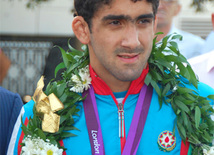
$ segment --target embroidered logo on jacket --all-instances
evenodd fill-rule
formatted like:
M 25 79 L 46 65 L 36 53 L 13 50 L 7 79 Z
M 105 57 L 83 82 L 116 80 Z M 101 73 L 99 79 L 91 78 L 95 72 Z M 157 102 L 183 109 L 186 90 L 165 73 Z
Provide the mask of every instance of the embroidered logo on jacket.
M 159 135 L 158 140 L 158 145 L 160 150 L 166 152 L 172 151 L 175 147 L 176 145 L 176 138 L 171 131 L 164 131 Z

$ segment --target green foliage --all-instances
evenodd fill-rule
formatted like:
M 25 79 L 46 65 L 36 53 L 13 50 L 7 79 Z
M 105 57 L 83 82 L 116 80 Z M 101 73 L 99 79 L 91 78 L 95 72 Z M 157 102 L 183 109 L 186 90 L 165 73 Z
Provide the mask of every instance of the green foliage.
M 89 61 L 88 58 L 89 56 L 87 50 L 85 51 L 79 51 L 75 50 L 71 47 L 69 43 L 68 42 L 69 49 L 70 50 L 66 51 L 60 47 L 58 47 L 60 50 L 62 54 L 63 60 L 63 62 L 58 65 L 55 70 L 55 77 L 60 69 L 64 69 L 64 71 L 62 75 L 63 76 L 62 80 L 58 81 L 55 81 L 54 79 L 50 81 L 45 91 L 45 93 L 47 96 L 52 93 L 54 93 L 64 105 L 64 109 L 57 112 L 56 113 L 61 116 L 60 117 L 60 124 L 59 131 L 55 133 L 51 133 L 45 132 L 42 131 L 42 116 L 36 111 L 36 107 L 34 105 L 33 111 L 34 115 L 29 120 L 28 126 L 25 126 L 22 121 L 22 129 L 25 135 L 26 136 L 39 137 L 44 140 L 49 139 L 52 144 L 57 144 L 59 148 L 60 147 L 59 142 L 61 140 L 68 137 L 75 136 L 77 136 L 67 131 L 72 130 L 80 130 L 73 126 L 74 122 L 74 120 L 73 116 L 79 116 L 78 113 L 79 112 L 81 107 L 77 103 L 83 100 L 82 96 L 69 90 L 70 89 L 68 86 L 68 82 L 73 74 L 77 73 L 77 70 L 84 67 L 88 65 Z M 82 47 L 83 49 L 87 49 L 88 48 Z
M 200 12 L 204 10 L 204 4 L 210 2 L 212 2 L 213 4 L 214 0 L 192 0 L 191 7 L 195 7 L 194 8 L 196 12 Z
M 202 148 L 211 144 L 214 132 L 214 124 L 210 117 L 210 116 L 214 111 L 209 103 L 210 100 L 214 100 L 214 95 L 209 95 L 208 98 L 202 97 L 196 92 L 198 81 L 190 65 L 184 56 L 180 54 L 177 44 L 174 40 L 177 39 L 181 40 L 183 37 L 177 34 L 173 34 L 164 38 L 162 42 L 156 43 L 156 36 L 153 42 L 153 48 L 150 57 L 148 61 L 149 65 L 149 72 L 146 77 L 145 82 L 147 85 L 151 84 L 156 91 L 158 95 L 160 107 L 161 108 L 163 104 L 171 105 L 177 117 L 175 121 L 173 132 L 175 132 L 176 126 L 184 143 L 187 139 L 192 145 L 194 154 L 202 153 Z M 78 75 L 78 69 L 85 67 L 89 64 L 89 55 L 87 46 L 82 46 L 82 52 L 75 49 L 68 43 L 69 50 L 67 51 L 57 46 L 60 50 L 64 61 L 58 65 L 55 70 L 55 77 L 62 68 L 64 70 L 62 74 L 62 80 L 58 81 L 52 80 L 46 88 L 45 93 L 47 95 L 54 93 L 61 101 L 64 105 L 64 109 L 57 112 L 60 117 L 60 127 L 58 133 L 51 133 L 43 132 L 41 127 L 42 117 L 36 111 L 35 106 L 33 110 L 34 113 L 33 118 L 29 118 L 29 123 L 27 127 L 22 123 L 22 129 L 25 135 L 38 136 L 44 140 L 49 139 L 52 144 L 59 144 L 58 141 L 65 138 L 70 137 L 75 135 L 69 132 L 71 130 L 79 130 L 74 126 L 74 120 L 73 116 L 79 116 L 78 113 L 81 107 L 77 103 L 83 100 L 82 96 L 69 90 L 69 80 L 71 79 L 72 73 Z M 193 85 L 196 90 L 188 89 L 189 85 Z
M 47 2 L 51 0 L 28 0 L 27 4 L 26 5 L 27 8 L 31 8 L 31 9 L 44 2 Z
M 183 37 L 177 34 L 173 34 L 164 38 L 162 42 L 156 43 L 156 37 L 154 40 L 153 49 L 151 55 L 149 59 L 149 66 L 150 70 L 145 80 L 146 85 L 151 84 L 158 94 L 160 107 L 162 107 L 162 103 L 168 104 L 170 103 L 177 117 L 175 124 L 184 143 L 187 139 L 187 138 L 191 137 L 190 141 L 192 145 L 193 149 L 193 154 L 202 153 L 202 146 L 209 145 L 211 144 L 213 138 L 214 128 L 214 124 L 211 120 L 210 116 L 214 111 L 209 102 L 210 102 L 207 98 L 199 96 L 196 90 L 198 85 L 198 81 L 190 65 L 184 56 L 180 54 L 178 47 L 174 39 L 179 39 L 180 41 Z M 193 85 L 196 89 L 195 90 L 189 89 L 189 85 Z M 214 100 L 214 95 L 209 95 L 208 98 Z

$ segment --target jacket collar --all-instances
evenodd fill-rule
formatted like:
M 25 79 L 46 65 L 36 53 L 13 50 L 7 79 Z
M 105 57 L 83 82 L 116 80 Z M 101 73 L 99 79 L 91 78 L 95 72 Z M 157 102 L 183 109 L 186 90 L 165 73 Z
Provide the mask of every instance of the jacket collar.
M 90 75 L 92 79 L 92 82 L 91 82 L 93 86 L 95 93 L 101 95 L 111 95 L 113 94 L 111 90 L 107 84 L 97 75 L 91 66 L 92 65 L 89 65 Z M 127 94 L 137 94 L 139 93 L 141 89 L 144 84 L 144 81 L 147 74 L 149 70 L 149 66 L 147 64 L 146 70 L 145 68 L 139 78 L 131 82 L 131 84 L 128 90 Z

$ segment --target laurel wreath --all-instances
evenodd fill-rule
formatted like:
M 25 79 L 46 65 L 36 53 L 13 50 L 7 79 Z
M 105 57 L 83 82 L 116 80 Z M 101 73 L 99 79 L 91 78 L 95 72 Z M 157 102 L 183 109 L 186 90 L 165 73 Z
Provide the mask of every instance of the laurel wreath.
M 214 124 L 210 117 L 214 112 L 214 111 L 210 103 L 214 99 L 214 95 L 210 95 L 206 98 L 201 96 L 195 90 L 188 88 L 192 84 L 197 90 L 198 82 L 196 76 L 186 58 L 180 53 L 176 42 L 174 41 L 177 39 L 182 40 L 182 36 L 178 34 L 173 34 L 163 38 L 162 42 L 157 42 L 157 35 L 153 41 L 153 48 L 150 57 L 148 61 L 149 65 L 149 72 L 146 77 L 145 81 L 146 85 L 151 84 L 156 91 L 158 95 L 160 107 L 161 108 L 163 104 L 171 104 L 172 107 L 177 117 L 174 126 L 173 134 L 175 132 L 175 128 L 177 128 L 181 137 L 184 142 L 190 142 L 192 149 L 192 154 L 202 154 L 204 148 L 208 150 L 212 143 L 214 131 Z M 68 86 L 69 81 L 74 74 L 78 76 L 78 70 L 85 67 L 89 64 L 89 53 L 86 45 L 82 45 L 82 51 L 77 50 L 72 47 L 68 41 L 68 51 L 66 51 L 60 47 L 59 48 L 62 54 L 63 62 L 58 65 L 55 70 L 55 77 L 59 71 L 59 70 L 64 69 L 62 76 L 62 80 L 57 81 L 53 79 L 46 88 L 45 93 L 47 95 L 54 93 L 64 105 L 64 109 L 57 112 L 60 117 L 60 125 L 58 133 L 51 133 L 43 132 L 41 128 L 41 116 L 37 115 L 37 112 L 35 108 L 33 109 L 34 117 L 29 119 L 29 123 L 27 127 L 22 123 L 22 129 L 26 136 L 37 136 L 44 140 L 49 139 L 50 143 L 58 145 L 58 147 L 65 150 L 67 149 L 59 145 L 59 141 L 68 137 L 77 136 L 71 133 L 71 130 L 80 130 L 73 126 L 76 120 L 78 122 L 78 113 L 82 107 L 77 104 L 85 99 L 80 94 L 72 92 Z

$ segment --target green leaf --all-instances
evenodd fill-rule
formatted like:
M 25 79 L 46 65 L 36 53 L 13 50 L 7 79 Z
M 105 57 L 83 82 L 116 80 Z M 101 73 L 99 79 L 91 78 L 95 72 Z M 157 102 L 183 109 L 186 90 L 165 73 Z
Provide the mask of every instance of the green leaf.
M 175 99 L 175 103 L 179 108 L 187 113 L 189 113 L 190 110 L 189 109 L 184 103 L 177 99 Z
M 168 42 L 170 43 L 170 45 L 173 45 L 168 47 L 177 54 L 179 51 L 178 51 L 178 45 L 177 42 L 173 41 Z M 171 48 L 173 48 L 173 50 Z M 175 51 L 174 50 L 175 50 Z
M 159 87 L 156 82 L 152 80 L 151 83 L 151 84 L 156 91 L 159 97 L 160 95 L 161 97 L 161 91 Z
M 198 81 L 194 72 L 191 67 L 192 66 L 187 65 L 187 68 L 189 73 L 189 77 L 187 78 L 190 82 L 191 83 L 193 84 L 196 89 L 198 86 Z
M 67 131 L 72 130 L 76 130 L 81 131 L 79 129 L 73 126 L 67 126 L 69 127 L 65 127 L 64 130 Z
M 170 83 L 167 83 L 167 84 L 164 88 L 162 92 L 162 96 L 164 96 L 169 92 L 170 88 Z
M 29 131 L 27 127 L 28 126 L 25 126 L 23 122 L 22 118 L 21 116 L 21 120 L 22 128 L 21 126 L 22 130 L 26 136 L 28 135 L 32 135 L 32 132 Z
M 188 118 L 187 114 L 183 111 L 181 111 L 181 115 L 184 121 L 184 125 L 187 126 L 188 126 L 189 121 Z
M 176 53 L 174 54 L 177 54 L 178 56 L 179 52 L 177 48 L 173 46 L 169 46 L 168 48 L 175 53 L 172 54 Z M 171 42 L 170 41 L 170 43 L 171 43 Z
M 68 41 L 68 48 L 73 52 L 79 52 L 79 51 L 71 46 L 69 42 L 70 42 L 70 38 Z
M 183 87 L 179 87 L 178 86 L 177 91 L 179 94 L 183 94 L 187 95 L 192 92 L 193 92 L 193 90 L 188 88 Z M 190 96 L 189 96 L 190 98 L 192 97 Z
M 65 68 L 65 66 L 64 62 L 61 62 L 60 65 L 59 63 L 55 69 L 55 79 L 59 70 Z
M 62 96 L 64 92 L 67 85 L 66 83 L 62 83 L 62 84 L 57 85 L 57 95 L 58 97 Z
M 187 72 L 189 74 L 187 69 L 186 68 L 183 63 L 177 63 L 177 64 L 179 71 L 180 75 L 183 75 L 181 76 L 186 77 Z
M 167 36 L 162 39 L 162 44 L 160 49 L 163 50 L 165 49 L 168 43 L 168 38 L 169 40 L 170 36 Z
M 144 81 L 147 86 L 150 84 L 151 80 L 151 75 L 152 74 L 148 73 Z
M 62 132 L 61 135 L 62 138 L 65 139 L 63 138 L 78 136 L 74 134 L 69 132 Z
M 159 81 L 162 81 L 163 79 L 159 73 L 158 72 L 150 71 L 150 72 L 152 76 L 153 77 Z
M 41 129 L 37 128 L 37 133 L 39 137 L 45 141 L 46 139 L 46 137 L 44 133 Z
M 154 34 L 156 35 L 165 34 L 162 32 L 158 32 L 156 33 Z
M 68 96 L 66 93 L 63 93 L 59 98 L 59 100 L 63 103 L 67 100 Z
M 67 55 L 64 49 L 58 46 L 55 46 L 59 48 L 62 54 L 63 60 L 64 63 L 66 68 L 68 67 L 69 61 L 66 55 Z
M 177 122 L 177 127 L 180 135 L 183 141 L 187 140 L 186 139 L 186 131 L 182 124 L 178 121 Z
M 178 34 L 175 33 L 172 37 L 172 41 L 173 39 L 177 39 L 181 41 L 182 41 L 183 37 L 182 35 Z
M 214 101 L 214 93 L 213 95 L 209 95 L 208 97 L 209 99 L 213 99 Z
M 207 133 L 209 132 L 205 131 L 204 130 L 202 138 L 209 143 L 212 143 L 212 137 Z
M 201 112 L 199 107 L 197 105 L 195 108 L 195 127 L 198 129 L 200 122 L 201 116 Z

